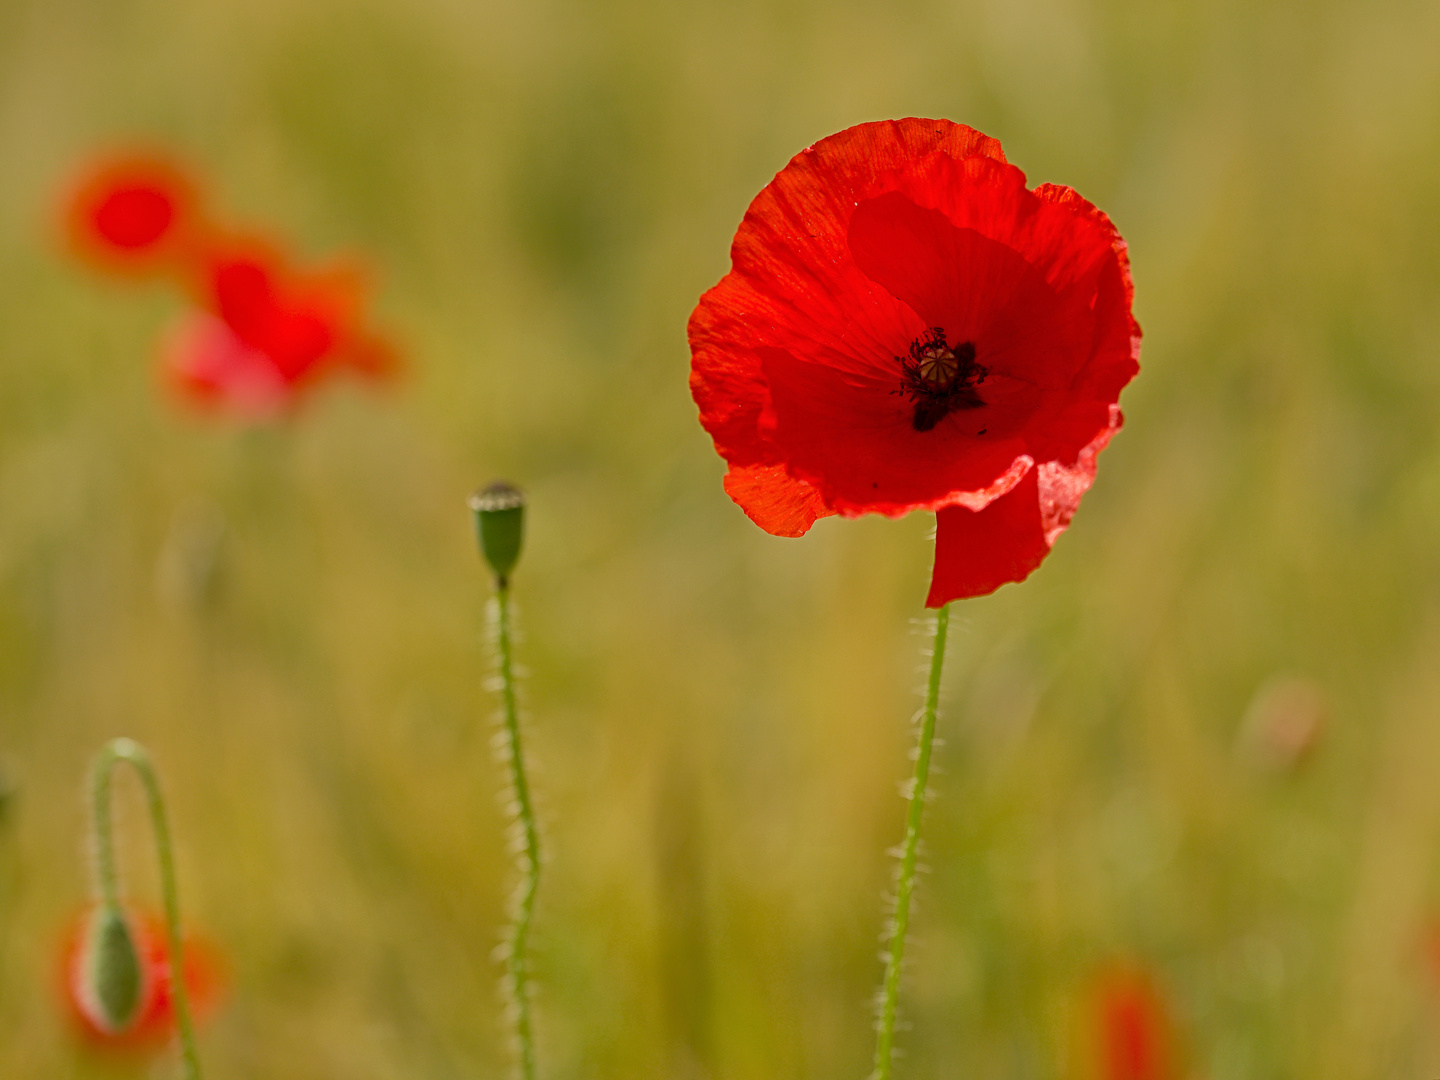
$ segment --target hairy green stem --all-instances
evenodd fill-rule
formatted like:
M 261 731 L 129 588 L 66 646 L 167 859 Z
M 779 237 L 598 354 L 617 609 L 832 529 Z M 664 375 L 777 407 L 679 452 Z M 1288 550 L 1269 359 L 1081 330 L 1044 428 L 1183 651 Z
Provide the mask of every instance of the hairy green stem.
M 874 1063 L 874 1080 L 890 1080 L 900 984 L 917 864 L 921 823 L 930 766 L 949 617 L 949 604 L 939 608 L 935 618 L 930 671 L 915 757 L 915 770 L 910 790 L 905 834 L 897 883 L 894 918 L 885 973 L 881 990 L 877 1028 L 878 1032 Z
M 95 868 L 102 903 L 114 907 L 119 905 L 119 880 L 115 865 L 111 808 L 111 781 L 115 765 L 126 762 L 138 773 L 145 789 L 157 853 L 166 927 L 170 990 L 181 1047 L 185 1080 L 200 1080 L 201 1073 L 183 968 L 183 952 L 173 851 L 164 800 L 150 755 L 142 746 L 128 738 L 118 738 L 105 745 L 95 760 L 92 781 Z
M 515 895 L 507 954 L 506 992 L 514 1023 L 521 1080 L 535 1080 L 535 1060 L 530 1009 L 528 941 L 540 871 L 540 841 L 525 766 L 520 730 L 513 666 L 513 636 L 508 582 L 504 578 L 497 580 L 495 619 L 506 753 L 513 791 L 514 811 L 521 841 L 516 852 L 516 863 L 522 879 Z

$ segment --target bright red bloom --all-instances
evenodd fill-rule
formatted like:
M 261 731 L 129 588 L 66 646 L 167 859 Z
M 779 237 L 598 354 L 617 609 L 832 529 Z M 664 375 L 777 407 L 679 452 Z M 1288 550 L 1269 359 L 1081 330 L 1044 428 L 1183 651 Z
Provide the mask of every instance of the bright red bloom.
M 1034 570 L 1066 527 L 1093 478 L 1096 456 L 1122 424 L 1117 395 L 1138 370 L 1139 328 L 1131 316 L 1132 289 L 1125 244 L 1105 215 L 1068 188 L 1048 184 L 1027 191 L 1023 172 L 1006 163 L 998 142 L 967 127 L 942 120 L 909 119 L 860 125 L 823 140 L 795 157 L 753 201 L 733 241 L 731 272 L 703 296 L 690 320 L 691 386 L 704 426 L 729 466 L 725 489 L 757 524 L 776 535 L 799 536 L 820 516 L 937 511 L 936 559 L 928 606 L 989 592 Z
M 178 168 L 161 158 L 132 155 L 105 161 L 86 174 L 67 206 L 67 225 L 71 243 L 82 255 L 108 269 L 126 272 L 153 272 L 167 267 L 183 254 L 184 247 L 197 221 L 197 202 L 193 184 Z
M 85 951 L 94 923 L 92 908 L 76 919 L 67 934 L 64 947 L 63 983 L 66 1001 L 79 1029 L 95 1047 L 118 1051 L 140 1051 L 158 1048 L 175 1033 L 175 1019 L 164 921 L 154 915 L 129 912 L 127 921 L 141 959 L 141 1000 L 132 1019 L 122 1030 L 115 1030 L 96 1003 L 85 982 Z M 183 975 L 193 1018 L 198 1021 L 213 1011 L 223 992 L 223 963 L 214 945 L 186 934 L 183 943 Z
M 1142 972 L 1118 969 L 1101 980 L 1096 994 L 1100 1075 L 1105 1080 L 1173 1080 L 1178 1074 L 1173 1064 L 1172 1037 L 1170 1021 L 1162 999 L 1154 985 Z

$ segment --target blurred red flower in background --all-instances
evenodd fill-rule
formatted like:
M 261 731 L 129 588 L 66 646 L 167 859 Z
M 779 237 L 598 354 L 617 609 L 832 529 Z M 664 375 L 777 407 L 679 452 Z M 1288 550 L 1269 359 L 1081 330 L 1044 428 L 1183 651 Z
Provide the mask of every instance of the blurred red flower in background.
M 66 221 L 70 244 L 80 256 L 111 272 L 150 273 L 173 268 L 184 256 L 196 224 L 197 197 L 191 180 L 170 162 L 158 157 L 134 154 L 103 162 L 85 176 L 69 200 Z
M 191 402 L 256 419 L 285 410 L 326 375 L 347 367 L 371 378 L 392 374 L 398 365 L 392 347 L 365 326 L 365 279 L 359 266 L 342 263 L 321 271 L 299 271 L 278 244 L 227 234 L 204 217 L 192 183 L 175 167 L 162 161 L 131 156 L 100 164 L 88 175 L 69 204 L 68 222 L 72 243 L 83 256 L 105 269 L 177 276 L 197 308 L 181 317 L 165 341 L 161 354 L 168 378 Z
M 321 272 L 297 273 L 276 247 L 257 241 L 230 241 L 212 244 L 195 279 L 201 313 L 193 313 L 176 324 L 165 349 L 166 368 L 177 385 L 195 402 L 258 416 L 283 409 L 326 374 L 347 367 L 367 376 L 386 376 L 396 368 L 396 357 L 384 341 L 364 329 L 365 281 L 359 267 L 341 264 Z
M 828 138 L 796 156 L 752 202 L 733 241 L 731 273 L 702 297 L 690 320 L 691 386 L 704 426 L 729 466 L 725 489 L 755 522 L 776 535 L 799 536 L 820 516 L 937 512 L 936 560 L 927 605 L 988 593 L 1035 570 L 1068 524 L 1094 475 L 1096 456 L 1122 424 L 1117 395 L 1138 370 L 1139 328 L 1131 316 L 1132 287 L 1125 244 L 1105 215 L 1066 186 L 1042 185 L 1031 191 L 994 139 L 950 121 L 907 119 L 859 125 Z
M 1100 1077 L 1104 1080 L 1174 1080 L 1180 1075 L 1174 1064 L 1173 1036 L 1171 1022 L 1163 1000 L 1152 980 L 1142 971 L 1130 968 L 1112 970 L 1097 982 L 1094 1001 Z
M 108 1022 L 85 983 L 85 953 L 88 935 L 95 927 L 93 907 L 75 919 L 65 935 L 63 957 L 63 984 L 66 1003 L 77 1027 L 88 1044 L 105 1051 L 136 1052 L 158 1049 L 174 1035 L 176 1028 L 165 926 L 162 919 L 152 914 L 127 912 L 127 921 L 141 960 L 141 998 L 133 1017 L 124 1028 L 117 1030 Z M 206 940 L 186 935 L 183 940 L 183 976 L 193 1019 L 199 1022 L 213 1011 L 224 991 L 224 964 L 216 947 Z

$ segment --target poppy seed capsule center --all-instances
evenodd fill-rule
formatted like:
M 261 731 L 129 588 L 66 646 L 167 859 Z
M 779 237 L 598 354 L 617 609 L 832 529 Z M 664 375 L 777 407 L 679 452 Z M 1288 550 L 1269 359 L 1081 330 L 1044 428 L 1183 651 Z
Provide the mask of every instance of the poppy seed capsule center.
M 965 341 L 953 347 L 948 346 L 943 328 L 933 327 L 910 344 L 908 357 L 895 357 L 902 370 L 901 393 L 908 395 L 914 406 L 912 425 L 917 432 L 931 431 L 952 410 L 978 408 L 986 404 L 974 388 L 984 381 L 988 370 L 976 362 L 976 348 L 973 342 Z

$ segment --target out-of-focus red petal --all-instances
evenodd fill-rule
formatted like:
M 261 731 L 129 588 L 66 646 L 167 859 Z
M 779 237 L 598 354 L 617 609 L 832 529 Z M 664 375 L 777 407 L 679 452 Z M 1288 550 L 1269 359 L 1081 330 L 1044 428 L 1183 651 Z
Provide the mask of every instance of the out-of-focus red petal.
M 724 480 L 724 489 L 755 523 L 775 536 L 796 537 L 803 535 L 818 518 L 834 515 L 834 511 L 827 507 L 813 486 L 790 476 L 782 467 L 776 466 L 731 467 Z
M 87 172 L 70 197 L 66 211 L 66 227 L 72 247 L 84 258 L 114 272 L 143 273 L 172 268 L 187 252 L 187 242 L 198 223 L 198 200 L 193 183 L 178 167 L 159 157 L 131 154 L 102 161 Z
M 203 218 L 190 180 L 161 158 L 136 155 L 108 160 L 89 172 L 65 207 L 69 239 L 81 254 L 112 269 L 130 273 L 163 271 L 177 279 L 198 307 L 214 316 L 215 323 L 188 315 L 164 345 L 165 374 L 193 401 L 255 418 L 270 416 L 296 399 L 296 394 L 341 367 L 375 378 L 392 376 L 401 368 L 397 351 L 388 340 L 364 325 L 368 275 L 363 264 L 350 257 L 319 268 L 298 269 L 283 246 L 253 233 L 231 231 Z
M 957 599 L 989 594 L 1004 584 L 1022 581 L 1039 566 L 1050 550 L 1041 516 L 1037 468 L 1033 468 L 1007 493 L 976 512 L 959 505 L 937 511 L 934 569 L 926 607 L 937 608 Z
M 288 261 L 276 247 L 256 241 L 241 241 L 218 248 L 208 259 L 201 301 L 224 321 L 242 342 L 266 354 L 286 381 L 297 383 L 310 379 L 350 334 L 360 300 L 355 281 L 347 274 L 327 272 L 303 276 L 290 270 Z
M 365 376 L 377 379 L 390 379 L 400 374 L 403 366 L 401 355 L 390 341 L 377 335 L 361 332 L 349 337 L 339 349 L 339 358 L 347 366 Z
M 1142 971 L 1126 969 L 1111 971 L 1100 982 L 1096 991 L 1096 1012 L 1100 1074 L 1103 1080 L 1174 1080 L 1180 1074 L 1175 1065 L 1170 1018 L 1163 1000 L 1151 979 Z
M 148 944 L 145 956 L 155 990 L 148 1008 L 138 1021 L 136 1034 L 141 1041 L 163 1041 L 172 1035 L 176 1025 L 174 1000 L 164 923 L 158 916 L 146 915 L 141 918 L 144 928 L 143 940 Z M 211 1015 L 224 990 L 224 964 L 218 950 L 205 939 L 187 935 L 183 937 L 181 972 L 193 1018 L 198 1023 Z
M 151 246 L 161 240 L 174 222 L 177 210 L 174 199 L 166 192 L 149 185 L 134 185 L 113 190 L 95 209 L 93 219 L 97 234 L 104 240 L 119 248 L 131 251 Z
M 247 419 L 265 419 L 281 413 L 294 401 L 296 390 L 268 354 L 244 342 L 225 321 L 207 313 L 193 312 L 182 317 L 169 331 L 162 347 L 162 370 L 183 396 L 197 405 L 219 409 Z

